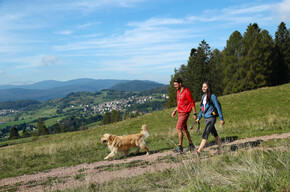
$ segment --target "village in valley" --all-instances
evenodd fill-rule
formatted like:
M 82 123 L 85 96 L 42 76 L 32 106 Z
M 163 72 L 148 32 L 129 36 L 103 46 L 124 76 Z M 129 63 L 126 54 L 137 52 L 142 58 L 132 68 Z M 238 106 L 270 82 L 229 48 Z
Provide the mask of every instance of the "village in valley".
M 160 96 L 143 96 L 139 97 L 135 95 L 125 99 L 114 100 L 98 104 L 98 105 L 91 106 L 87 105 L 80 105 L 80 107 L 83 107 L 84 111 L 85 112 L 89 110 L 93 110 L 94 113 L 99 114 L 104 114 L 107 112 L 112 112 L 113 110 L 118 111 L 122 111 L 126 108 L 130 107 L 137 104 L 143 104 L 147 102 L 151 101 L 155 99 L 161 99 L 165 100 L 168 99 L 168 95 L 166 94 L 164 94 Z M 74 108 L 78 106 L 76 106 L 72 105 L 69 107 Z

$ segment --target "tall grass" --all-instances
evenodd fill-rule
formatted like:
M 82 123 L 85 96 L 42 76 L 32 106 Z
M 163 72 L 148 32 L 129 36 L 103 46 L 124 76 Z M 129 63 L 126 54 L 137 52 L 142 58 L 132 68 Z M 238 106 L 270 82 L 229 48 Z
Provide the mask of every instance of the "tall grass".
M 66 192 L 105 191 L 159 191 L 175 191 L 190 192 L 197 191 L 201 192 L 208 191 L 255 191 L 259 192 L 272 191 L 289 191 L 290 187 L 289 177 L 290 173 L 289 166 L 289 148 L 286 150 L 277 150 L 261 151 L 257 150 L 249 151 L 241 151 L 237 154 L 228 154 L 204 161 L 199 161 L 195 158 L 181 160 L 187 163 L 175 169 L 169 169 L 161 172 L 153 173 L 147 173 L 143 175 L 132 178 L 115 180 L 101 184 L 97 183 L 87 183 L 86 186 L 65 190 Z
M 191 179 L 196 181 L 191 182 L 183 191 L 234 191 L 281 191 L 289 189 L 289 173 L 290 175 L 289 166 L 289 150 L 285 151 L 259 151 L 255 150 L 248 153 L 243 151 L 236 156 L 230 155 L 225 155 L 218 158 L 218 159 L 202 163 L 194 162 L 189 167 L 181 169 L 180 173 L 184 172 L 188 176 L 192 176 Z

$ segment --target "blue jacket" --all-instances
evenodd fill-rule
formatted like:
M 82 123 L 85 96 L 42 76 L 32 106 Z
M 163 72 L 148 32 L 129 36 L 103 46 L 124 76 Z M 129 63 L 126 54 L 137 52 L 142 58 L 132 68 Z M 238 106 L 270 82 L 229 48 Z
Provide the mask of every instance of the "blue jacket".
M 214 115 L 212 113 L 214 110 L 216 108 L 219 115 L 221 121 L 225 120 L 223 118 L 223 116 L 222 111 L 217 99 L 217 97 L 213 94 L 211 95 L 211 99 L 212 103 L 211 101 L 212 104 L 208 103 L 206 103 L 205 107 L 203 104 L 203 100 L 206 95 L 207 94 L 204 94 L 201 99 L 200 109 L 198 119 L 200 120 L 202 117 L 207 118 L 214 117 Z

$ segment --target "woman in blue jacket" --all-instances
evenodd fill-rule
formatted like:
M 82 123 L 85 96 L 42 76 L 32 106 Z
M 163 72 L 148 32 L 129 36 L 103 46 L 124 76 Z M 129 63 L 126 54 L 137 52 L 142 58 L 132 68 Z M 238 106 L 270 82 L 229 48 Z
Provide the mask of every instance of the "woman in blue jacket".
M 213 134 L 218 145 L 218 154 L 222 153 L 221 152 L 221 141 L 214 125 L 216 121 L 217 113 L 219 116 L 221 125 L 224 125 L 225 123 L 222 112 L 221 107 L 218 102 L 217 97 L 211 92 L 211 88 L 209 83 L 208 82 L 204 82 L 202 86 L 203 95 L 201 99 L 201 101 L 199 115 L 196 121 L 199 122 L 202 117 L 204 117 L 206 125 L 202 136 L 204 138 L 203 139 L 197 151 L 199 157 L 200 153 L 205 146 L 208 140 L 209 133 Z

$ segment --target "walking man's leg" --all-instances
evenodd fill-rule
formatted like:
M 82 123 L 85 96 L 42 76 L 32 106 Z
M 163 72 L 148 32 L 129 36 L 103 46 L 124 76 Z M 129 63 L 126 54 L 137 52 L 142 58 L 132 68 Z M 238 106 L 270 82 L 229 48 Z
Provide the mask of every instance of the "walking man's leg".
M 181 129 L 176 130 L 178 131 L 179 145 L 179 146 L 183 146 L 183 134 Z
M 183 132 L 189 143 L 192 143 L 192 141 L 190 137 L 190 134 L 188 130 L 183 130 Z

